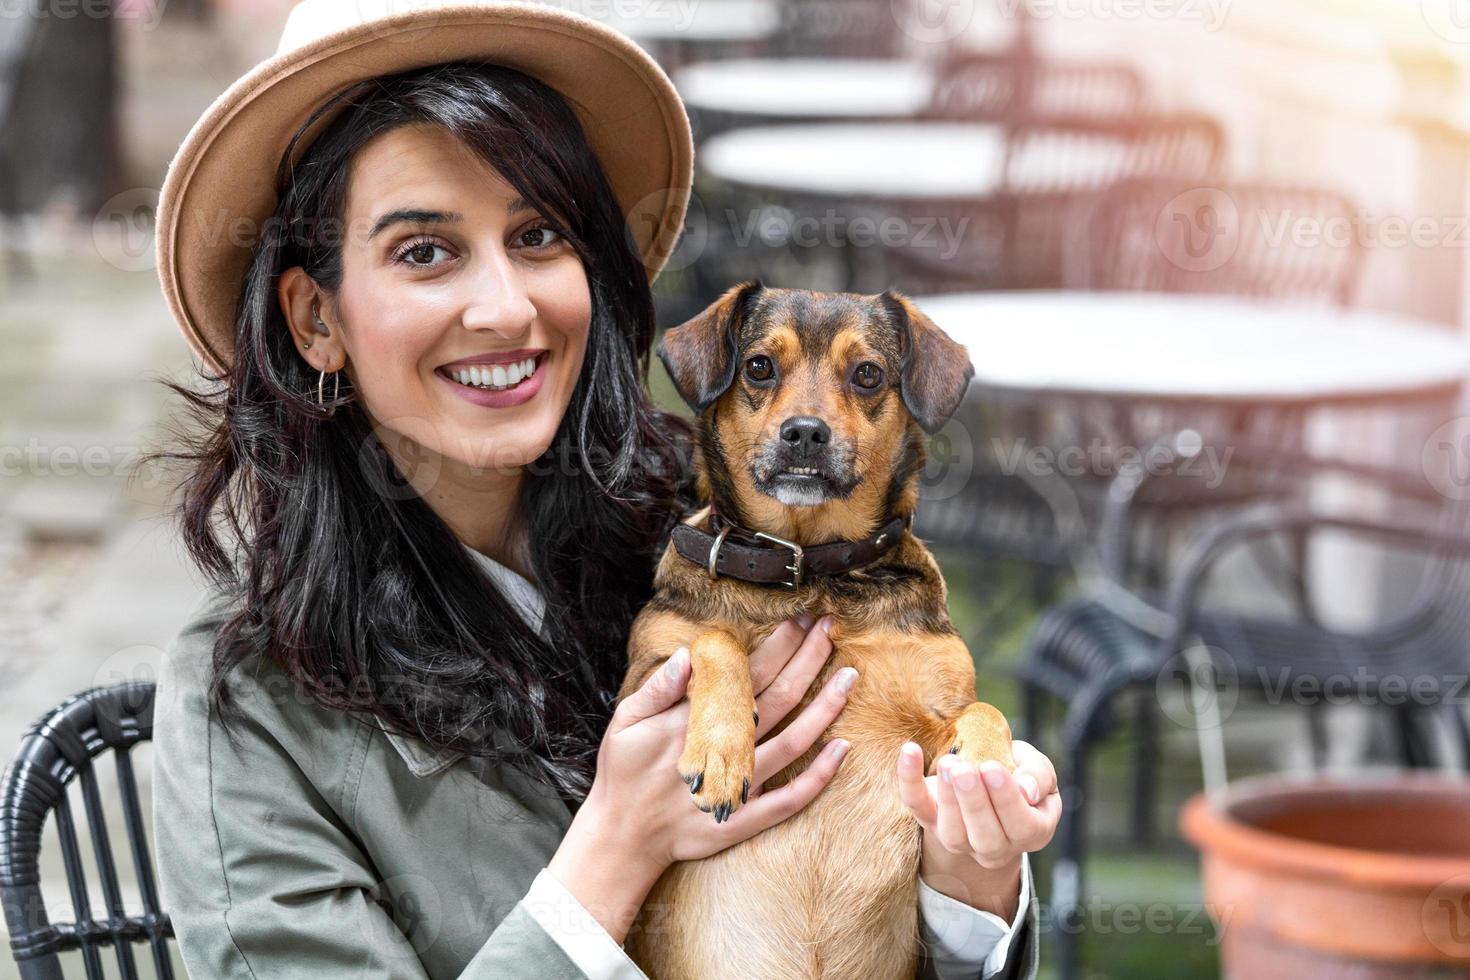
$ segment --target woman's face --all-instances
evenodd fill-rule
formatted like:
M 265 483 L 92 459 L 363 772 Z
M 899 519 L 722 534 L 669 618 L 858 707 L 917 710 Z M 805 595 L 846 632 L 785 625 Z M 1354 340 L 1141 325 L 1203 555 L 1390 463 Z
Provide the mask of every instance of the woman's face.
M 319 309 L 330 336 L 308 338 L 328 371 L 343 363 L 360 401 L 387 442 L 422 447 L 457 469 L 509 471 L 533 461 L 549 447 L 569 402 L 583 362 L 591 314 L 589 287 L 580 257 L 488 164 L 440 127 L 425 124 L 399 127 L 373 139 L 357 153 L 349 177 L 343 247 L 343 278 L 337 295 Z M 293 291 L 282 277 L 283 304 Z

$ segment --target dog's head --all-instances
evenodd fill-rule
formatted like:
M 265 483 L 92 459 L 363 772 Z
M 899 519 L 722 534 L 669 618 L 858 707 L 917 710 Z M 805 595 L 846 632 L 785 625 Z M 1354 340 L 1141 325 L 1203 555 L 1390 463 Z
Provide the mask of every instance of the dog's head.
M 974 370 L 965 351 L 904 296 L 892 291 L 871 295 L 769 288 L 751 281 L 732 288 L 696 318 L 666 332 L 657 350 L 682 397 L 699 417 L 701 490 L 735 521 L 771 533 L 793 533 L 808 541 L 864 534 L 889 516 L 910 514 L 916 501 L 918 474 L 924 463 L 924 433 L 937 433 L 958 407 Z

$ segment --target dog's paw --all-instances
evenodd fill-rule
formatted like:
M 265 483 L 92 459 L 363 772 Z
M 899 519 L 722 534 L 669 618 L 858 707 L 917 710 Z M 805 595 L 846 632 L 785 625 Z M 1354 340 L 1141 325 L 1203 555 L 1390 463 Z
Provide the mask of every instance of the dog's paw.
M 731 719 L 715 719 L 713 710 L 705 712 L 705 718 L 691 717 L 684 748 L 678 763 L 681 778 L 688 784 L 696 806 L 704 812 L 712 812 L 717 822 L 722 822 L 748 800 L 751 783 L 754 777 L 755 731 L 754 712 L 736 708 Z
M 948 751 L 959 756 L 977 767 L 984 761 L 998 761 L 1011 770 L 1016 768 L 1011 749 L 1011 730 L 1003 714 L 997 709 L 987 703 L 977 702 L 968 706 L 955 721 L 956 731 L 955 738 Z

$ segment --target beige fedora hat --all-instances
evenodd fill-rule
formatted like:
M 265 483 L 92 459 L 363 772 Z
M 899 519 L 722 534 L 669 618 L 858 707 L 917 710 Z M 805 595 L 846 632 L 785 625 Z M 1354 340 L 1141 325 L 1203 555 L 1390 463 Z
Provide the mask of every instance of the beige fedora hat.
M 291 138 L 317 108 L 342 89 L 368 78 L 452 60 L 479 60 L 521 70 L 560 91 L 575 110 L 615 192 L 652 282 L 673 250 L 684 219 L 692 180 L 693 146 L 687 114 L 665 72 L 628 37 L 590 18 L 545 3 L 517 0 L 302 0 L 291 12 L 276 53 L 231 85 L 206 111 L 186 137 L 170 165 L 161 191 L 156 224 L 157 266 L 165 299 L 195 353 L 217 371 L 231 361 L 237 300 L 257 232 L 276 210 L 276 170 Z M 330 119 L 324 117 L 300 144 L 302 150 Z

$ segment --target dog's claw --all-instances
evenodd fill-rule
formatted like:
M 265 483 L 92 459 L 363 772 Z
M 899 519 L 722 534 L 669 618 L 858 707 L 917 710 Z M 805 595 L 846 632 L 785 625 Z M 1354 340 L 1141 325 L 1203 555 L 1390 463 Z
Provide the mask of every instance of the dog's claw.
M 958 754 L 960 747 L 958 743 L 957 743 L 949 750 L 949 754 Z
M 703 779 L 704 773 L 701 771 L 694 776 L 690 784 L 690 793 L 698 793 L 703 783 Z
M 749 787 L 749 778 L 743 778 L 742 782 L 741 803 L 744 804 L 748 801 Z
M 760 718 L 758 710 L 753 712 L 753 717 L 755 725 L 758 727 Z

